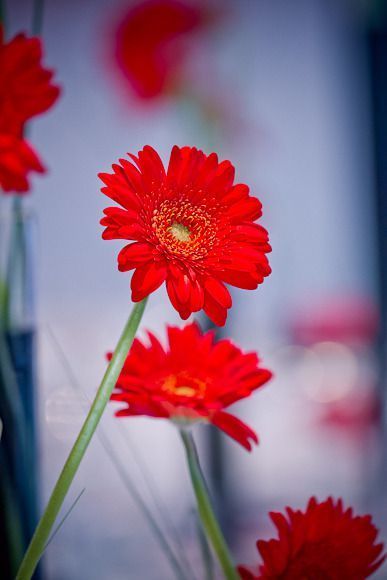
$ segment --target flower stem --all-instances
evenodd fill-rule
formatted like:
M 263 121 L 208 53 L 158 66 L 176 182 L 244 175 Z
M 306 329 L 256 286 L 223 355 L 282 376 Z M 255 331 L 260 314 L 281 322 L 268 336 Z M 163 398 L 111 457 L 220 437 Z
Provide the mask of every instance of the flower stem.
M 16 580 L 30 580 L 42 554 L 57 516 L 76 473 L 111 395 L 121 371 L 139 325 L 146 305 L 146 299 L 135 305 L 119 340 L 113 356 L 103 378 L 85 421 L 62 470 L 43 514 L 39 522 L 19 569 Z
M 217 556 L 225 577 L 228 580 L 239 580 L 239 576 L 234 565 L 225 540 L 218 523 L 211 504 L 203 474 L 200 465 L 197 450 L 191 433 L 181 428 L 180 432 L 185 449 L 191 479 L 197 502 L 198 511 L 201 519 L 202 524 L 209 541 L 213 548 Z
M 5 25 L 6 23 L 6 13 L 5 0 L 0 0 L 0 25 L 4 26 L 3 27 L 3 32 L 6 27 Z

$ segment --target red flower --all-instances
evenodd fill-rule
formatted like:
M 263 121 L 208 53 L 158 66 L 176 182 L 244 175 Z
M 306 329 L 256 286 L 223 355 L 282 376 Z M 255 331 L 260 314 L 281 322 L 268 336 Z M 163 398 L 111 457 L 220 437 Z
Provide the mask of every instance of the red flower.
M 0 132 L 5 132 L 20 136 L 25 122 L 34 116 L 44 112 L 51 107 L 58 97 L 59 93 L 59 88 L 51 83 L 53 72 L 41 66 L 42 55 L 42 46 L 39 38 L 28 38 L 23 34 L 19 34 L 7 43 L 4 42 L 3 31 L 0 25 Z
M 51 83 L 53 73 L 41 66 L 42 52 L 41 41 L 37 38 L 28 38 L 23 34 L 19 34 L 7 43 L 4 41 L 3 30 L 0 24 L 0 189 L 6 192 L 16 192 L 23 193 L 29 190 L 28 174 L 33 171 L 44 172 L 42 164 L 34 151 L 23 138 L 23 131 L 25 123 L 32 117 L 46 111 L 56 100 L 59 94 L 59 88 Z
M 39 159 L 34 151 L 26 141 L 18 137 L 5 134 L 0 134 L 0 189 L 4 192 L 16 192 L 23 193 L 29 190 L 28 174 L 33 171 L 43 173 L 44 169 Z
M 330 498 L 319 504 L 315 498 L 311 498 L 305 512 L 295 511 L 286 507 L 288 519 L 282 513 L 271 513 L 270 516 L 278 531 L 278 539 L 257 542 L 257 546 L 264 563 L 256 574 L 243 567 L 238 568 L 243 580 L 267 579 L 288 580 L 364 580 L 380 567 L 384 560 L 383 544 L 375 544 L 378 531 L 373 524 L 370 516 L 354 516 L 351 508 L 344 510 L 342 500 L 335 501 Z
M 241 184 L 233 185 L 235 169 L 229 161 L 219 162 L 215 152 L 208 156 L 195 148 L 175 146 L 172 151 L 167 172 L 155 150 L 147 146 L 136 156 L 130 155 L 139 168 L 122 158 L 119 165 L 113 165 L 114 174 L 99 174 L 106 186 L 101 191 L 125 208 L 110 207 L 105 210 L 106 215 L 101 222 L 106 228 L 103 234 L 104 239 L 116 239 L 137 240 L 122 249 L 118 257 L 119 271 L 135 270 L 131 281 L 132 301 L 139 302 L 165 282 L 170 300 L 183 319 L 187 319 L 191 313 L 203 309 L 216 325 L 224 325 L 232 300 L 224 283 L 246 289 L 255 289 L 271 271 L 265 254 L 271 250 L 266 230 L 253 222 L 261 216 L 261 204 L 258 199 L 250 196 L 248 186 Z
M 150 343 L 148 347 L 136 338 L 128 356 L 111 399 L 125 403 L 125 407 L 116 412 L 117 416 L 147 415 L 152 417 L 169 418 L 178 422 L 204 421 L 217 426 L 247 449 L 251 451 L 251 442 L 258 442 L 256 434 L 246 425 L 234 416 L 222 410 L 240 399 L 245 398 L 268 381 L 271 376 L 270 371 L 260 368 L 256 353 L 244 353 L 228 340 L 221 340 L 215 344 L 213 331 L 202 334 L 197 324 L 191 324 L 182 329 L 175 327 L 168 327 L 169 348 L 165 350 L 153 334 L 148 333 Z
M 207 18 L 204 8 L 182 0 L 146 0 L 130 8 L 117 32 L 116 41 L 116 59 L 121 70 L 130 83 L 135 92 L 142 98 L 153 98 L 170 89 L 177 79 L 179 67 L 184 60 L 184 45 L 182 41 L 186 36 L 203 26 Z

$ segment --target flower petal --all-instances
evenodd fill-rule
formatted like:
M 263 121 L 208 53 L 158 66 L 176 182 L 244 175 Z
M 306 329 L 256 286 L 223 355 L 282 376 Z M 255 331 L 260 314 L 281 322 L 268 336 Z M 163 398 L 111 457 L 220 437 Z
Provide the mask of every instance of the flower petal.
M 132 299 L 134 302 L 138 302 L 142 300 L 147 296 L 158 288 L 166 280 L 167 270 L 165 263 L 161 262 L 151 262 L 146 265 L 135 270 L 131 279 Z
M 250 452 L 252 449 L 252 443 L 258 444 L 258 438 L 255 432 L 238 418 L 230 414 L 223 411 L 218 412 L 212 417 L 211 422 L 244 447 Z
M 135 242 L 131 244 L 126 246 L 119 252 L 118 257 L 118 268 L 121 272 L 128 271 L 137 267 L 153 259 L 153 252 L 154 248 L 150 244 L 138 242 Z

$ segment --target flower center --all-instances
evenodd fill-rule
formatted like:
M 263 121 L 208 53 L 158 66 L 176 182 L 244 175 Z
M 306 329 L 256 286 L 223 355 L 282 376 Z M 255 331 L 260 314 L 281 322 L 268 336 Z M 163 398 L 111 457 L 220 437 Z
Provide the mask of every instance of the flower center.
M 201 397 L 204 395 L 206 388 L 206 383 L 198 378 L 189 376 L 187 373 L 181 373 L 178 375 L 170 375 L 163 380 L 162 390 L 172 395 L 193 398 Z
M 185 243 L 189 242 L 191 238 L 191 234 L 189 228 L 186 226 L 182 224 L 174 221 L 170 227 L 170 230 L 172 234 L 177 241 Z
M 216 219 L 205 207 L 195 205 L 186 199 L 174 199 L 170 200 L 165 200 L 153 211 L 152 222 L 152 233 L 155 237 L 162 250 L 167 252 L 175 257 L 183 259 L 200 260 L 205 257 L 212 248 L 216 242 L 217 236 L 217 230 Z

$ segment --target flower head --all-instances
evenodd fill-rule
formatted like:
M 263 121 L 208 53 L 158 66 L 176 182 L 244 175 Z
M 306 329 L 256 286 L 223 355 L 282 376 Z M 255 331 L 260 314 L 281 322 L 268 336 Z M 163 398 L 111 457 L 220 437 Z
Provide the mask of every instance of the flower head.
M 59 88 L 51 83 L 53 72 L 44 68 L 41 63 L 42 57 L 42 46 L 39 38 L 29 38 L 20 33 L 8 42 L 4 41 L 2 26 L 0 26 L 0 131 L 20 136 L 26 121 L 50 108 L 59 96 Z
M 8 42 L 4 41 L 3 30 L 0 24 L 0 191 L 23 194 L 29 190 L 29 174 L 33 171 L 43 173 L 44 169 L 38 157 L 27 141 L 22 137 L 25 124 L 29 119 L 49 109 L 56 100 L 59 94 L 59 88 L 51 82 L 53 72 L 42 67 L 42 48 L 41 41 L 37 38 L 29 38 L 20 33 Z
M 131 7 L 125 16 L 118 29 L 116 37 L 116 59 L 121 70 L 139 97 L 146 99 L 157 97 L 168 89 L 176 82 L 180 65 L 184 58 L 184 39 L 202 26 L 206 20 L 206 15 L 203 7 L 186 0 L 145 0 Z
M 26 193 L 29 189 L 28 176 L 30 172 L 34 172 L 44 173 L 44 168 L 39 159 L 34 151 L 27 142 L 21 138 L 11 135 L 0 133 L 0 190 L 6 193 L 11 192 Z
M 132 300 L 138 302 L 165 283 L 171 303 L 184 320 L 192 313 L 203 309 L 212 321 L 219 326 L 224 325 L 232 300 L 225 283 L 244 289 L 255 289 L 271 271 L 265 254 L 271 251 L 266 230 L 254 222 L 261 216 L 261 204 L 258 199 L 249 195 L 249 188 L 243 184 L 234 184 L 234 168 L 229 161 L 219 162 L 216 153 L 206 155 L 196 148 L 175 146 L 172 150 L 167 171 L 155 150 L 147 146 L 136 156 L 130 155 L 138 167 L 123 158 L 114 166 L 112 174 L 99 174 L 106 186 L 101 191 L 124 208 L 108 207 L 101 222 L 106 228 L 102 236 L 106 239 L 136 240 L 125 246 L 118 255 L 119 271 L 135 270 L 131 280 Z
M 278 539 L 256 542 L 263 562 L 258 572 L 254 573 L 243 567 L 238 568 L 243 580 L 269 579 L 286 580 L 342 580 L 346 579 L 363 580 L 371 575 L 384 562 L 383 545 L 375 543 L 378 532 L 369 515 L 363 516 L 354 516 L 351 508 L 344 509 L 341 498 L 336 501 L 331 498 L 319 503 L 315 498 L 311 498 L 305 512 L 295 511 L 286 507 L 287 517 L 280 513 L 271 513 L 270 516 L 278 531 Z
M 117 416 L 126 416 L 147 415 L 153 417 L 168 418 L 180 422 L 206 421 L 218 427 L 246 448 L 251 450 L 251 442 L 257 443 L 257 436 L 250 428 L 234 416 L 224 411 L 225 408 L 239 400 L 247 397 L 271 378 L 271 372 L 260 367 L 258 357 L 254 352 L 245 354 L 229 340 L 221 340 L 215 344 L 213 332 L 202 333 L 195 323 L 182 328 L 168 327 L 168 337 L 169 347 L 165 350 L 153 334 L 149 333 L 149 347 L 136 339 L 128 356 L 113 393 L 112 400 L 125 403 L 125 407 L 117 411 Z

